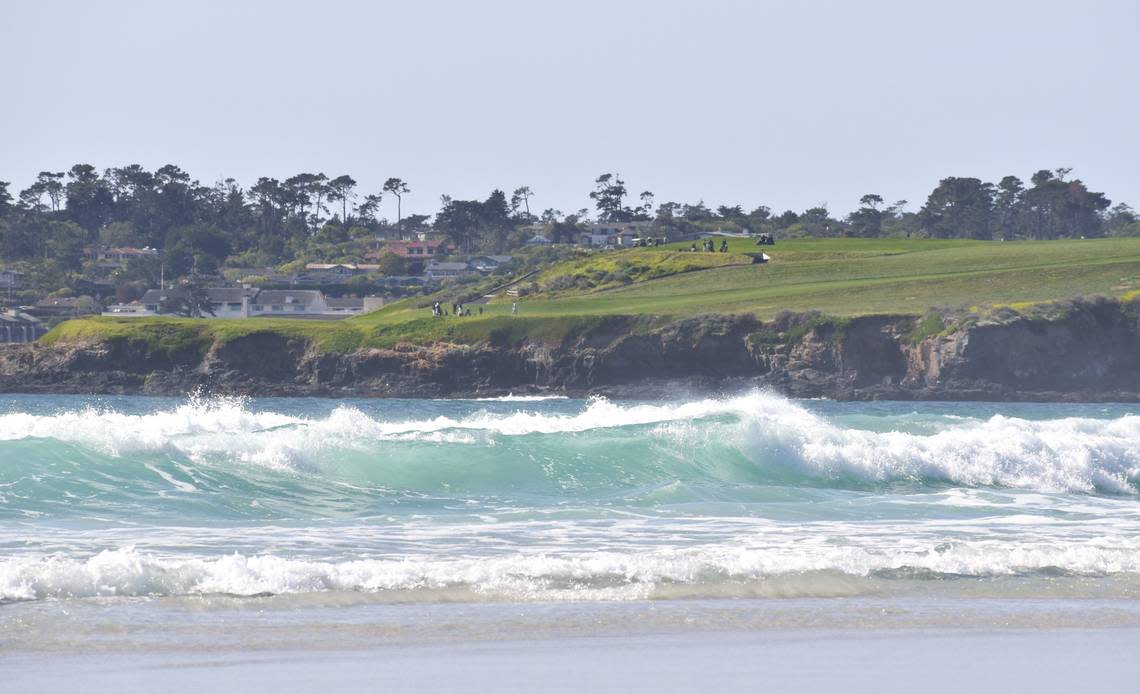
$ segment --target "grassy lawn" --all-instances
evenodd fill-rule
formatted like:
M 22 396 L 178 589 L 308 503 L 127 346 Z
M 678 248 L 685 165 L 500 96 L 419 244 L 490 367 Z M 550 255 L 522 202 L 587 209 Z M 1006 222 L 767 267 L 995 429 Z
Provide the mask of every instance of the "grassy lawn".
M 610 315 L 639 315 L 647 325 L 701 313 L 752 313 L 765 320 L 782 310 L 818 310 L 837 317 L 871 314 L 920 314 L 932 307 L 967 307 L 986 304 L 1029 303 L 1096 295 L 1119 297 L 1140 291 L 1140 238 L 1033 242 L 994 242 L 912 239 L 809 239 L 780 241 L 775 247 L 758 247 L 748 240 L 730 240 L 728 253 L 688 253 L 688 243 L 664 248 L 603 252 L 550 266 L 536 277 L 536 285 L 547 288 L 557 277 L 579 277 L 583 280 L 553 282 L 554 288 L 519 300 L 519 316 L 510 316 L 511 298 L 502 297 L 484 306 L 484 316 L 437 318 L 411 300 L 396 302 L 372 314 L 335 322 L 274 319 L 221 320 L 97 318 L 64 322 L 42 340 L 47 342 L 118 336 L 145 340 L 161 350 L 190 341 L 207 343 L 257 332 L 278 332 L 315 342 L 322 349 L 341 351 L 362 347 L 387 347 L 403 342 L 508 343 L 525 336 L 555 340 Z M 745 254 L 762 251 L 772 256 L 769 263 L 755 266 Z

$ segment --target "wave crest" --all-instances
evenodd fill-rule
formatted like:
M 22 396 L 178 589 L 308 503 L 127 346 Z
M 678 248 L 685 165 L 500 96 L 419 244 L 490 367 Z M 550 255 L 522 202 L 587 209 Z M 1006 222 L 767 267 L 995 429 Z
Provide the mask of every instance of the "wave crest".
M 861 547 L 816 547 L 788 546 L 764 549 L 720 546 L 627 553 L 602 551 L 565 555 L 517 555 L 454 559 L 418 558 L 313 561 L 266 555 L 247 556 L 238 554 L 209 558 L 165 558 L 130 549 L 110 550 L 82 559 L 60 556 L 10 558 L 0 564 L 0 601 L 90 597 L 218 595 L 249 596 L 335 592 L 371 593 L 394 600 L 447 599 L 466 601 L 501 600 L 627 600 L 724 595 L 789 596 L 840 594 L 864 589 L 849 580 L 926 580 L 947 577 L 995 577 L 1043 574 L 1081 576 L 1131 575 L 1140 573 L 1140 555 L 1134 541 L 1111 547 L 1098 542 L 976 542 L 923 551 Z
M 999 416 L 983 420 L 946 417 L 933 432 L 875 431 L 844 426 L 777 395 L 753 393 L 739 397 L 664 404 L 619 404 L 596 398 L 576 412 L 559 413 L 521 406 L 512 412 L 479 411 L 462 416 L 398 420 L 373 417 L 354 407 L 340 406 L 325 417 L 310 418 L 253 410 L 243 400 L 194 400 L 171 410 L 138 415 L 88 409 L 51 415 L 9 414 L 0 416 L 0 448 L 25 438 L 64 441 L 116 457 L 164 453 L 211 465 L 249 464 L 290 473 L 352 474 L 395 489 L 407 484 L 417 489 L 462 488 L 466 474 L 478 476 L 485 488 L 540 484 L 538 491 L 563 492 L 586 488 L 654 487 L 674 481 L 725 486 L 767 483 L 804 483 L 843 486 L 900 482 L 1009 487 L 1059 492 L 1135 494 L 1140 476 L 1140 416 L 1111 419 L 1071 418 L 1038 421 Z

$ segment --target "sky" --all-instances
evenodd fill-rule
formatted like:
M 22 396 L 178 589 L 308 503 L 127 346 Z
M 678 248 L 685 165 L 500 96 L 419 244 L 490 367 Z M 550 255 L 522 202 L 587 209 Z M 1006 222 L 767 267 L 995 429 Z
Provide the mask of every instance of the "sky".
M 1132 0 L 949 2 L 729 0 L 416 2 L 60 1 L 39 3 L 0 0 L 0 50 L 5 86 L 0 111 L 0 180 L 12 181 L 13 195 L 43 170 L 63 171 L 79 161 L 102 168 L 138 163 L 152 169 L 173 162 L 206 184 L 231 176 L 247 187 L 261 176 L 285 178 L 301 171 L 353 176 L 366 194 L 394 175 L 409 182 L 403 212 L 435 213 L 442 193 L 466 200 L 527 185 L 533 190 L 532 211 L 555 208 L 568 213 L 591 205 L 588 194 L 599 173 L 618 172 L 633 195 L 650 189 L 658 201 L 801 210 L 824 203 L 836 215 L 851 211 L 866 192 L 918 208 L 941 177 L 973 176 L 988 180 L 1062 166 L 1108 197 L 1140 207 L 1140 50 L 1136 49 L 1140 4 Z

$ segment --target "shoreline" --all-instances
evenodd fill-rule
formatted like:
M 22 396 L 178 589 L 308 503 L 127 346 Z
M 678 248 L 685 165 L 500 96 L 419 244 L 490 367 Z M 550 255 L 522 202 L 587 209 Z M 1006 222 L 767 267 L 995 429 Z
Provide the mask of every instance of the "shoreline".
M 181 341 L 166 325 L 140 323 L 130 336 L 89 337 L 75 342 L 0 346 L 0 393 L 181 395 L 194 392 L 222 395 L 411 398 L 459 398 L 516 395 L 604 396 L 626 399 L 719 395 L 760 388 L 795 398 L 826 398 L 843 401 L 1140 402 L 1140 301 L 1071 301 L 1049 317 L 1018 317 L 1002 322 L 958 322 L 935 331 L 911 316 L 877 315 L 835 319 L 814 314 L 790 314 L 766 324 L 749 315 L 710 314 L 647 327 L 642 316 L 616 316 L 569 326 L 561 337 L 507 337 L 496 334 L 467 343 L 437 342 L 330 351 L 309 340 L 269 330 L 206 343 Z
M 944 390 L 900 391 L 814 392 L 810 394 L 781 391 L 762 379 L 733 381 L 716 386 L 679 379 L 633 385 L 600 386 L 592 389 L 553 389 L 523 388 L 450 392 L 445 394 L 391 391 L 379 392 L 369 389 L 339 388 L 335 389 L 275 387 L 244 389 L 221 388 L 213 389 L 201 383 L 190 389 L 176 387 L 168 389 L 114 387 L 95 390 L 78 386 L 46 384 L 27 387 L 21 390 L 0 389 L 1 395 L 62 395 L 176 397 L 196 396 L 213 397 L 348 399 L 469 400 L 493 400 L 512 397 L 587 399 L 599 396 L 610 400 L 653 401 L 676 399 L 728 398 L 756 390 L 771 392 L 792 399 L 809 400 L 820 399 L 841 402 L 943 402 L 1016 403 L 1131 404 L 1140 402 L 1140 392 L 1127 391 L 1101 392 L 948 391 Z
M 354 692 L 372 688 L 402 691 L 692 692 L 715 686 L 721 692 L 755 692 L 759 686 L 785 692 L 1013 692 L 1126 691 L 1134 680 L 1127 644 L 1140 636 L 1140 630 L 1090 629 L 1064 632 L 990 633 L 933 632 L 790 635 L 745 634 L 687 637 L 621 638 L 605 637 L 442 647 L 427 646 L 342 652 L 282 651 L 209 657 L 149 653 L 130 656 L 52 656 L 7 658 L 6 676 L 10 685 L 21 691 L 82 691 L 94 694 L 130 691 L 201 692 L 246 692 L 254 682 L 258 690 L 284 692 Z

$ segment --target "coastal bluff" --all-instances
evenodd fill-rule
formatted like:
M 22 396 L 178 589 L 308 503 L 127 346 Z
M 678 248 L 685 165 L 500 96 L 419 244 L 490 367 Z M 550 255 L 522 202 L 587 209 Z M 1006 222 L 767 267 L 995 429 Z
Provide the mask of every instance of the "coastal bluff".
M 339 352 L 319 349 L 310 341 L 268 330 L 208 344 L 156 350 L 152 343 L 120 337 L 47 344 L 7 345 L 0 348 L 0 392 L 181 395 L 193 391 L 260 396 L 399 397 L 476 397 L 529 393 L 656 398 L 683 392 L 715 394 L 760 386 L 794 397 L 824 397 L 833 399 L 1091 401 L 1140 401 L 1140 301 L 1095 300 L 1062 302 L 1048 311 L 1025 314 L 1011 309 L 950 319 L 887 315 L 839 319 L 810 313 L 784 314 L 764 323 L 749 315 L 707 315 L 651 325 L 638 317 L 614 316 L 588 323 L 557 340 L 499 336 L 472 344 L 437 342 Z

